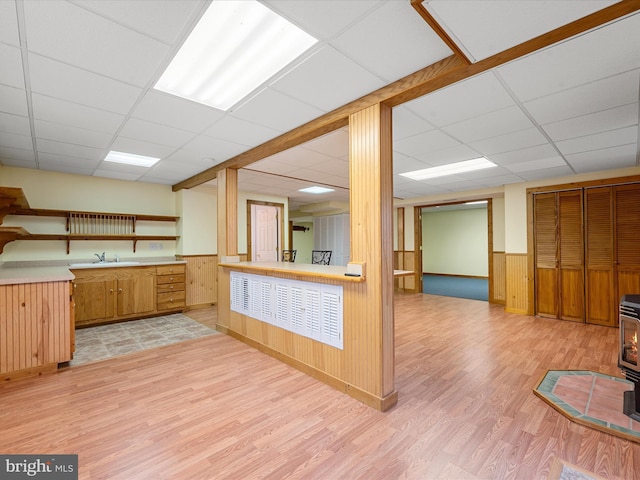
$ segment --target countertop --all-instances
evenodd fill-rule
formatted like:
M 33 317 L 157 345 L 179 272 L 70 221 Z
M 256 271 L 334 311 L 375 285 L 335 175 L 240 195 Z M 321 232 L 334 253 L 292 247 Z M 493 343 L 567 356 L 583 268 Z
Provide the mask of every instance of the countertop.
M 68 264 L 62 265 L 47 265 L 46 263 L 42 265 L 33 264 L 28 266 L 8 266 L 4 265 L 0 266 L 0 285 L 54 282 L 63 281 L 70 281 L 75 278 Z M 110 262 L 107 267 L 97 267 L 93 264 L 87 262 L 87 266 L 81 267 L 75 267 L 73 269 L 105 268 L 133 267 L 142 266 L 150 266 L 174 264 L 186 264 L 186 261 L 158 261 L 148 262 L 142 261 L 136 264 L 126 263 Z

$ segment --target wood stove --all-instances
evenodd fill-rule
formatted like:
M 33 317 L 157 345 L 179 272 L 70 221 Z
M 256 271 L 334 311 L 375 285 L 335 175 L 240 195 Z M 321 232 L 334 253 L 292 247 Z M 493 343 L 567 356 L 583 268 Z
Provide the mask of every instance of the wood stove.
M 624 405 L 623 409 L 624 413 L 636 421 L 640 421 L 640 366 L 638 360 L 638 339 L 640 332 L 640 295 L 623 295 L 619 308 L 619 329 L 620 333 L 619 354 L 618 366 L 623 372 L 626 378 L 635 385 L 634 390 L 628 391 L 624 393 Z

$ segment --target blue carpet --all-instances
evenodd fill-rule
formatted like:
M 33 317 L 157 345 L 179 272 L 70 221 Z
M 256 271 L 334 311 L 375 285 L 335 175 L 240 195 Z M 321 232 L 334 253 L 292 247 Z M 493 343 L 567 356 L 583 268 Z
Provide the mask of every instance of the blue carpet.
M 474 278 L 425 274 L 423 277 L 423 293 L 437 295 L 488 301 L 488 279 L 484 278 Z

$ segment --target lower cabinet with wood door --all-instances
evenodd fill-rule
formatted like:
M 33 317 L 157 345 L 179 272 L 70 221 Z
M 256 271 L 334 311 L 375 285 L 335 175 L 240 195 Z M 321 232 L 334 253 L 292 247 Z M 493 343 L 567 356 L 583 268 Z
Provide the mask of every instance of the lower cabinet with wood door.
M 73 283 L 73 295 L 75 306 L 75 326 L 79 327 L 102 324 L 151 316 L 161 310 L 166 310 L 162 304 L 159 310 L 157 301 L 158 295 L 156 286 L 157 274 L 156 266 L 96 268 L 72 270 L 76 277 Z M 184 301 L 181 305 L 173 310 L 179 310 L 184 307 Z

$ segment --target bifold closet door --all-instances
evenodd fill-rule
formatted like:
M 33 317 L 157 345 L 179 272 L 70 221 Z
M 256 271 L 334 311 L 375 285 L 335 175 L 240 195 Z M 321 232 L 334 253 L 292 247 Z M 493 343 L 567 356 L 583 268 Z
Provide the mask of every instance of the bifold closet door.
M 620 185 L 615 187 L 615 226 L 616 254 L 617 300 L 626 294 L 640 294 L 640 184 L 630 184 L 628 185 Z
M 582 190 L 558 192 L 558 225 L 559 247 L 559 310 L 559 318 L 566 320 L 581 322 L 585 321 L 584 247 Z
M 542 316 L 557 318 L 559 313 L 558 284 L 558 230 L 557 220 L 558 214 L 556 193 L 534 194 L 534 226 L 535 248 L 535 314 Z
M 614 242 L 613 225 L 614 219 L 613 210 L 613 186 L 585 188 L 585 220 L 586 280 L 586 319 L 587 323 L 609 326 L 617 326 L 617 305 L 615 301 L 614 264 Z
M 584 245 L 581 190 L 544 193 L 534 195 L 535 281 L 535 303 L 537 315 L 574 321 L 584 322 Z

